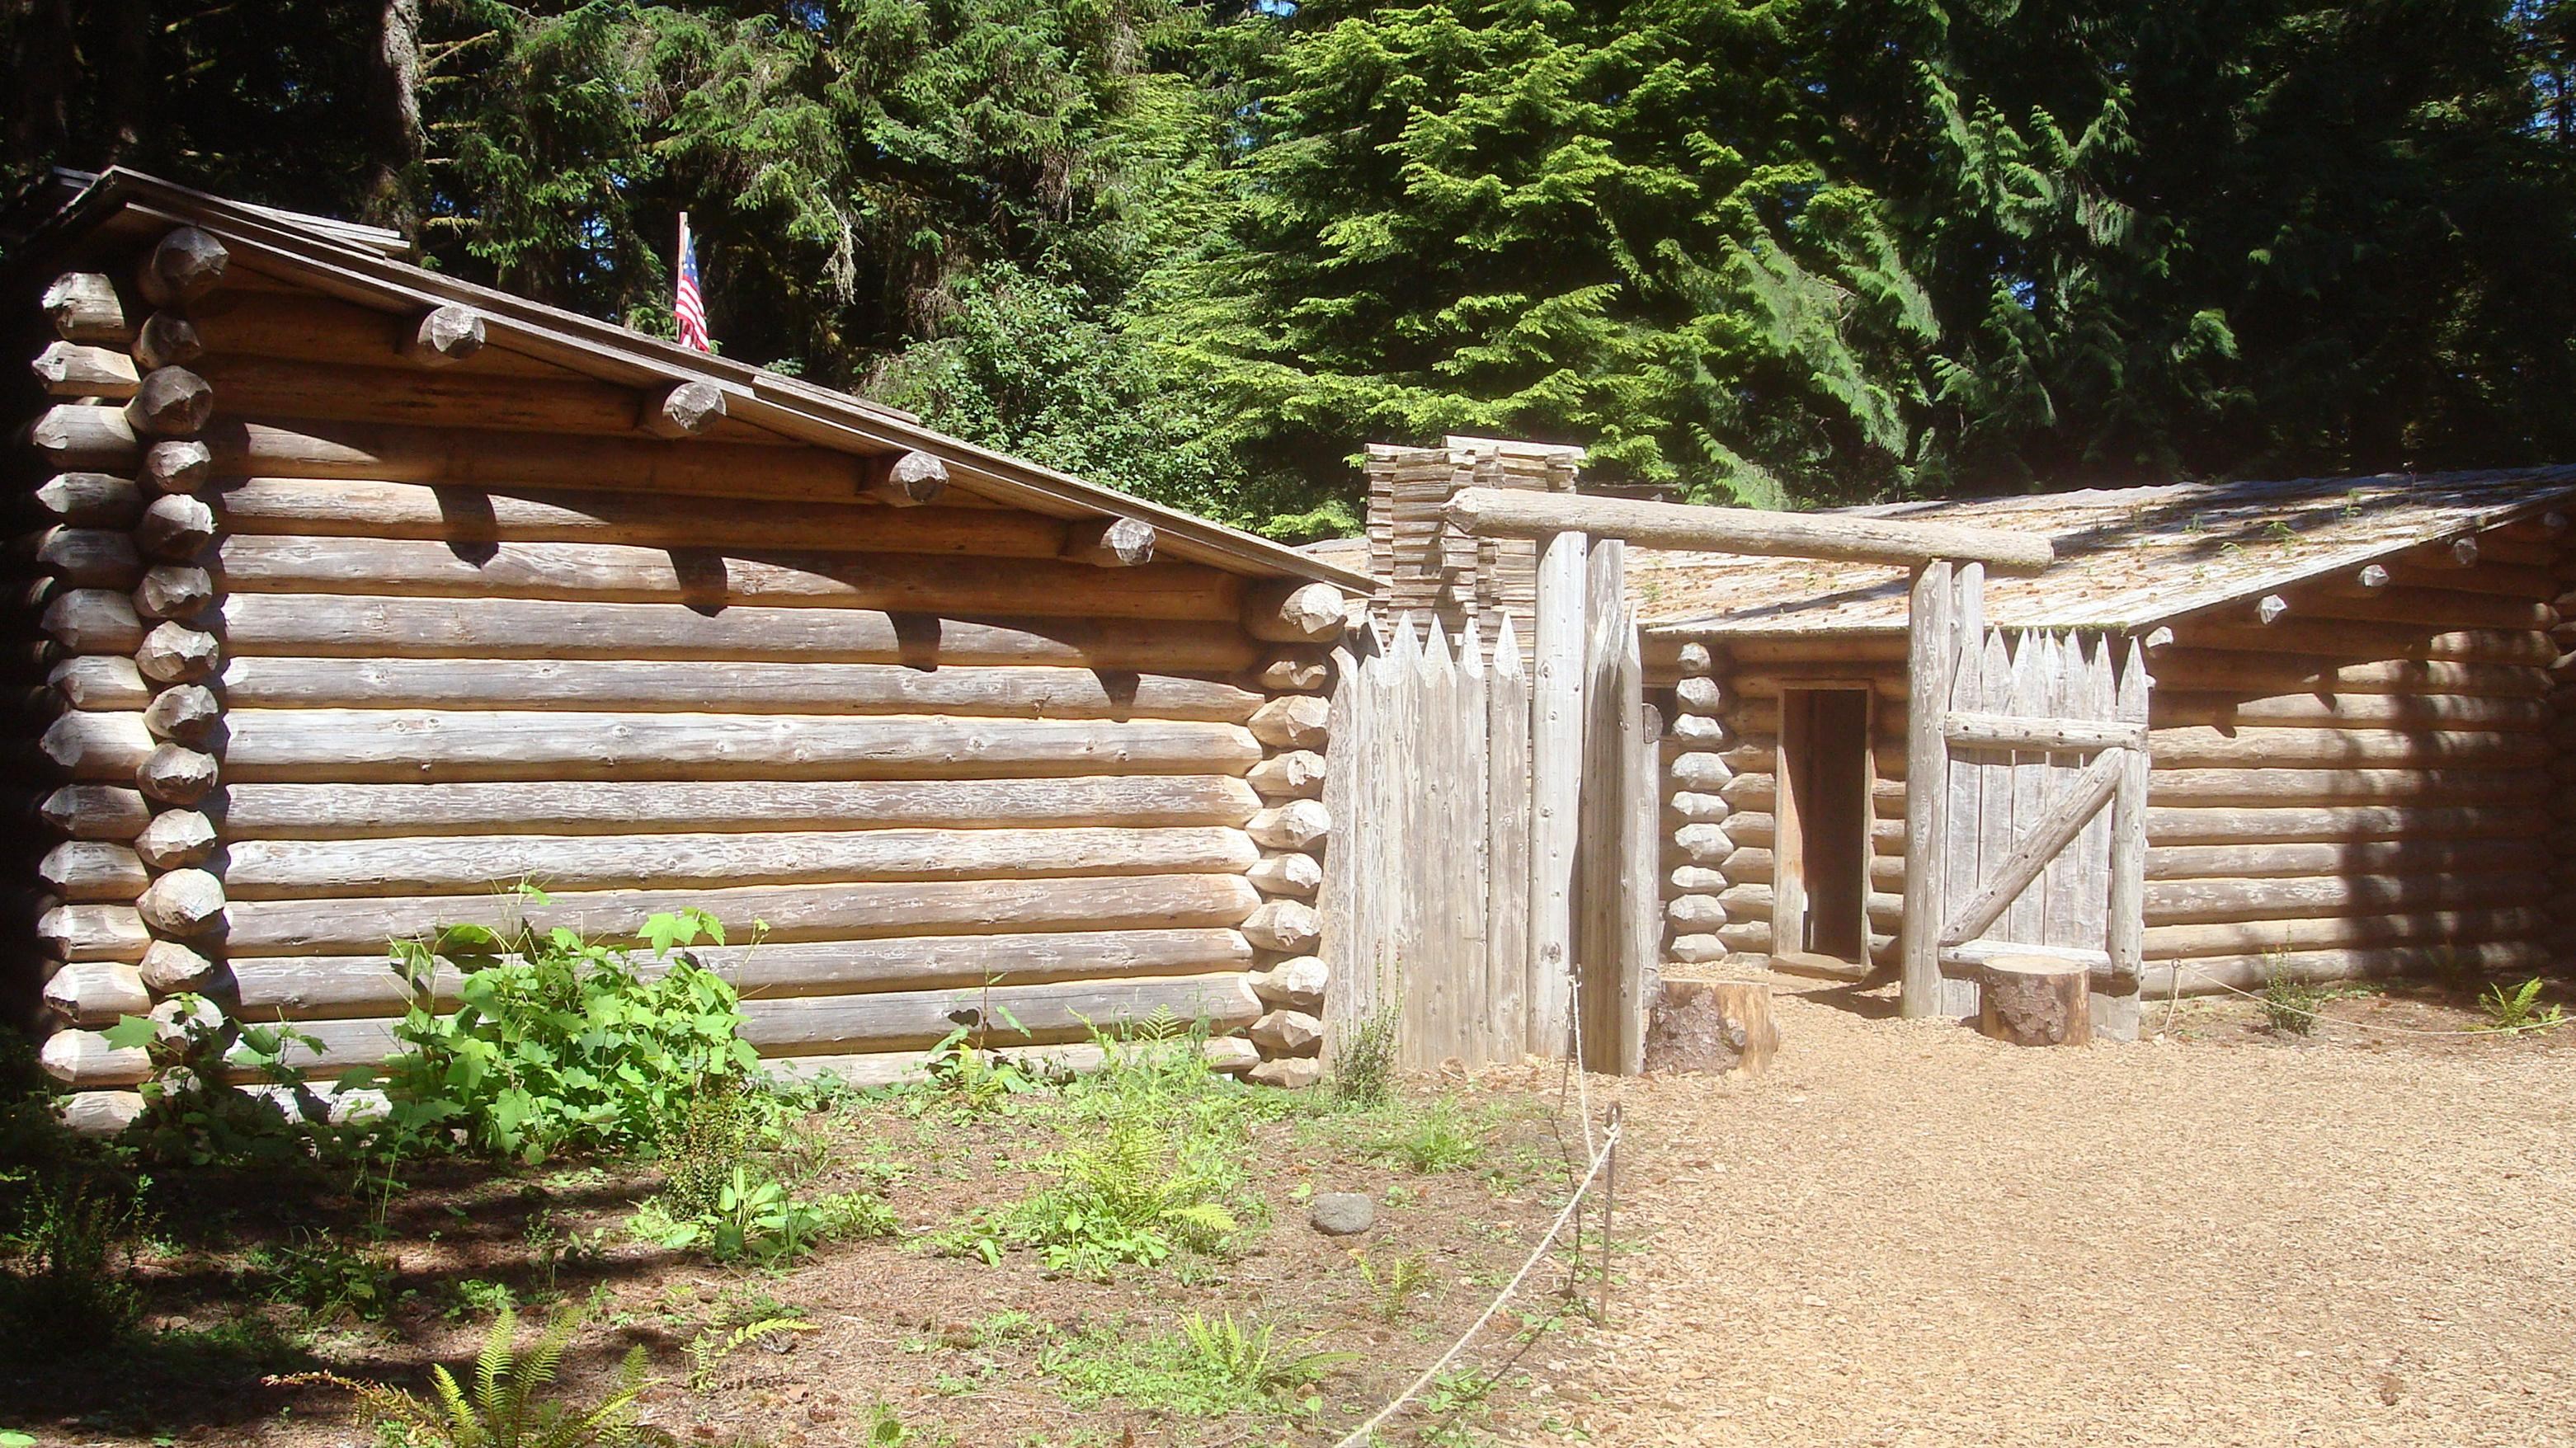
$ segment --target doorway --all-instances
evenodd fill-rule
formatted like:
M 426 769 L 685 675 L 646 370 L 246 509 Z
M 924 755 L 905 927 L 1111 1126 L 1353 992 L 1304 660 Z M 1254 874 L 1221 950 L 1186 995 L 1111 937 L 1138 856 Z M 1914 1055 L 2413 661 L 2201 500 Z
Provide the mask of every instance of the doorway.
M 1822 957 L 1865 970 L 1869 962 L 1868 898 L 1871 855 L 1871 690 L 1863 684 L 1785 688 L 1781 695 L 1774 901 L 1775 954 Z

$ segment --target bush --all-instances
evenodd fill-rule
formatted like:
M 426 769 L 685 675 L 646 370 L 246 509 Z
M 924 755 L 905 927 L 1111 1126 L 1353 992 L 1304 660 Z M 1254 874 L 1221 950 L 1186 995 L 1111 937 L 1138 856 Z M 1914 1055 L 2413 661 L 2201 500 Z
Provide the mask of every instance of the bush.
M 96 1347 L 119 1337 L 134 1325 L 140 1310 L 139 1296 L 124 1275 L 145 1222 L 140 1196 L 143 1184 L 107 1168 L 51 1165 L 0 1171 L 0 1186 L 9 1197 L 10 1217 L 0 1252 L 0 1338 L 32 1353 L 58 1354 Z
M 540 931 L 522 922 L 499 931 L 476 925 L 442 927 L 430 941 L 396 942 L 393 959 L 413 985 L 415 1003 L 395 1032 L 408 1049 L 385 1067 L 396 1126 L 411 1134 L 461 1127 L 474 1147 L 535 1163 L 567 1149 L 635 1150 L 659 1143 L 695 1100 L 748 1082 L 757 1056 L 738 1034 L 741 1017 L 734 987 L 678 951 L 703 939 L 722 945 L 723 926 L 701 910 L 651 916 L 636 946 L 616 946 L 561 927 Z M 458 1011 L 449 1016 L 430 1008 L 429 979 L 442 958 L 465 972 Z M 547 903 L 541 892 L 523 890 L 529 900 Z
M 2266 970 L 2266 983 L 2261 998 L 2268 1026 L 2274 1033 L 2306 1036 L 2313 1033 L 2319 1009 L 2330 997 L 2327 991 L 2297 978 L 2276 965 Z

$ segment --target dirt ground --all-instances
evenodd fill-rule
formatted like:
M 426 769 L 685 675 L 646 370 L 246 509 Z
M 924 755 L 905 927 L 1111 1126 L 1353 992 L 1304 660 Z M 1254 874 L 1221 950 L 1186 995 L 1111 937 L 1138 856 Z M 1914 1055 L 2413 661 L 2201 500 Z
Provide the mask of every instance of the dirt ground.
M 1640 1231 L 1612 1317 L 1554 1386 L 1600 1444 L 1929 1444 L 2534 1445 L 2576 1441 L 2576 1029 L 2546 1039 L 2420 1038 L 2330 1024 L 2306 1039 L 2271 1036 L 2241 1000 L 2149 1013 L 2163 1037 L 2136 1045 L 2036 1051 L 1995 1044 L 1950 1023 L 1888 1020 L 1888 996 L 1783 982 L 1777 1067 L 1753 1081 L 1675 1077 L 1613 1084 L 1630 1121 L 1620 1217 Z M 2336 1020 L 2458 1031 L 2476 1018 L 2438 1003 L 2371 996 L 2328 1005 Z

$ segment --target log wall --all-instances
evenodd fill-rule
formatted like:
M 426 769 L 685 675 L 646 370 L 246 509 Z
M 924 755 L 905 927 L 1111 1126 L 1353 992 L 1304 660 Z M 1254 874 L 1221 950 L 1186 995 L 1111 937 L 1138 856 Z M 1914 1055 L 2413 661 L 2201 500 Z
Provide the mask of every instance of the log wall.
M 2550 962 L 2571 923 L 2566 824 L 2576 824 L 2576 791 L 2569 788 L 2561 677 L 2558 609 L 2576 571 L 2523 561 L 2564 552 L 2562 521 L 2536 519 L 2484 534 L 2467 567 L 2448 541 L 2389 561 L 2380 570 L 2318 579 L 2245 608 L 2177 623 L 2153 656 L 2144 998 L 2261 987 L 2275 971 L 2310 981 L 2534 970 Z
M 36 531 L 9 550 L 13 641 L 12 700 L 42 777 L 16 803 L 52 826 L 12 938 L 38 940 L 50 1069 L 70 1086 L 113 1093 L 78 1114 L 92 1124 L 129 1118 L 146 1062 L 98 1034 L 119 1017 L 200 992 L 246 1017 L 309 1024 L 329 1070 L 381 1061 L 404 995 L 382 956 L 388 939 L 515 911 L 495 888 L 526 878 L 554 895 L 534 916 L 600 933 L 630 932 L 652 910 L 701 904 L 726 922 L 753 1040 L 766 1055 L 831 1060 L 861 1074 L 933 1042 L 992 991 L 1026 1027 L 993 1043 L 1051 1046 L 1158 1012 L 1248 1037 L 1216 1058 L 1287 1086 L 1315 1080 L 1323 979 L 1310 951 L 1325 837 L 1326 653 L 1342 627 L 1338 593 L 1151 558 L 1151 529 L 1103 535 L 964 497 L 893 508 L 861 461 L 717 418 L 692 435 L 659 400 L 416 323 L 245 278 L 133 312 L 151 347 L 57 337 L 38 359 Z M 111 266 L 84 293 L 121 295 Z

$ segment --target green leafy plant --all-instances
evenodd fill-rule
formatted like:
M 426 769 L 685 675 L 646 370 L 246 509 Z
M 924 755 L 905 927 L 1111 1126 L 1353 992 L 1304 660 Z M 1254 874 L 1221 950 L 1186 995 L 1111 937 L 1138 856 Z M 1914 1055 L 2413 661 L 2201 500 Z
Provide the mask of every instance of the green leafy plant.
M 2487 1018 L 2478 1029 L 2501 1033 L 2516 1033 L 2556 1027 L 2564 1021 L 2564 1009 L 2554 1004 L 2539 1008 L 2537 1001 L 2546 984 L 2542 978 L 2534 977 L 2511 989 L 2500 983 L 2490 986 L 2478 1001 Z
M 2268 1028 L 2277 1034 L 2307 1036 L 2313 1033 L 2319 1009 L 2329 997 L 2328 991 L 2298 978 L 2276 961 L 2267 965 L 2264 988 L 2260 997 Z
M 289 1242 L 266 1248 L 252 1255 L 252 1267 L 271 1275 L 273 1296 L 300 1307 L 311 1321 L 347 1317 L 365 1321 L 381 1321 L 397 1301 L 398 1271 L 392 1255 L 381 1247 L 345 1245 L 327 1231 L 299 1231 Z
M 979 1004 L 952 1014 L 953 1028 L 930 1049 L 925 1078 L 932 1095 L 970 1115 L 1005 1113 L 1016 1099 L 1042 1090 L 1042 1083 L 1017 1062 L 997 1055 L 993 1047 L 992 1034 L 994 1025 L 1025 1040 L 1030 1034 L 1008 1008 L 990 1001 L 990 990 L 999 977 L 987 976 Z
M 1377 1316 L 1389 1323 L 1397 1322 L 1429 1281 L 1431 1273 L 1427 1255 L 1423 1253 L 1401 1254 L 1391 1257 L 1381 1266 L 1364 1251 L 1353 1252 L 1355 1266 L 1375 1296 Z
M 30 1167 L 0 1168 L 0 1189 L 10 1205 L 5 1233 L 0 1233 L 0 1337 L 33 1353 L 63 1353 L 113 1341 L 134 1325 L 141 1299 L 125 1273 L 146 1223 L 141 1197 L 147 1184 L 111 1170 L 77 1164 L 41 1163 Z
M 1375 1150 L 1379 1155 L 1398 1161 L 1416 1173 L 1425 1174 L 1451 1170 L 1474 1162 L 1482 1154 L 1483 1138 L 1454 1100 L 1442 1097 L 1380 1139 Z
M 428 1398 L 389 1385 L 326 1373 L 297 1374 L 268 1380 L 278 1385 L 327 1384 L 354 1392 L 361 1412 L 374 1421 L 381 1441 L 407 1448 L 633 1448 L 677 1443 L 676 1438 L 639 1424 L 636 1403 L 653 1381 L 645 1373 L 645 1349 L 639 1344 L 624 1357 L 616 1388 L 595 1405 L 561 1401 L 547 1395 L 580 1320 L 577 1312 L 560 1312 L 529 1348 L 519 1352 L 516 1310 L 504 1306 L 486 1338 L 474 1368 L 470 1393 L 443 1364 L 431 1367 L 432 1393 Z
M 1381 990 L 1379 1007 L 1358 1017 L 1340 1037 L 1335 1047 L 1331 1075 L 1334 1094 L 1343 1102 L 1362 1107 L 1374 1106 L 1388 1099 L 1395 1075 L 1401 1020 L 1401 1000 L 1394 991 Z
M 1172 1332 L 1141 1336 L 1108 1328 L 1094 1328 L 1044 1352 L 1041 1364 L 1061 1381 L 1066 1398 L 1080 1407 L 1112 1396 L 1146 1407 L 1213 1418 L 1237 1411 L 1319 1410 L 1321 1401 L 1310 1396 L 1299 1402 L 1295 1396 L 1358 1355 L 1349 1353 L 1293 1350 L 1278 1343 L 1274 1325 L 1225 1314 L 1213 1319 L 1191 1313 Z
M 734 1353 L 764 1338 L 780 1334 L 819 1331 L 814 1323 L 792 1316 L 770 1316 L 743 1323 L 728 1329 L 720 1325 L 712 1325 L 701 1330 L 692 1340 L 689 1350 L 692 1365 L 688 1385 L 691 1391 L 703 1392 L 714 1386 L 719 1370 Z
M 866 1193 L 846 1192 L 805 1199 L 760 1164 L 738 1162 L 707 1211 L 681 1216 L 674 1198 L 666 1194 L 641 1206 L 629 1224 L 638 1236 L 675 1250 L 703 1249 L 722 1262 L 749 1257 L 773 1263 L 802 1254 L 827 1239 L 891 1235 L 898 1227 L 891 1208 L 880 1198 Z
M 203 997 L 183 993 L 168 999 L 169 1021 L 126 1015 L 103 1033 L 110 1046 L 147 1052 L 152 1071 L 139 1088 L 148 1108 L 128 1137 L 146 1159 L 192 1166 L 225 1165 L 299 1170 L 316 1163 L 362 1165 L 372 1133 L 366 1125 L 334 1126 L 329 1106 L 296 1063 L 297 1053 L 319 1053 L 322 1042 L 285 1024 L 242 1023 Z M 248 1078 L 247 1086 L 224 1078 L 237 1074 Z M 207 1069 L 218 1061 L 226 1069 L 218 1074 Z
M 407 1049 L 385 1067 L 396 1124 L 422 1135 L 461 1126 L 474 1146 L 534 1163 L 565 1149 L 632 1150 L 657 1142 L 697 1097 L 748 1080 L 757 1056 L 738 1033 L 741 1017 L 734 987 L 681 952 L 701 939 L 722 945 L 724 927 L 703 910 L 652 915 L 635 947 L 619 946 L 562 927 L 540 930 L 522 920 L 499 930 L 479 925 L 444 926 L 429 940 L 395 942 L 392 958 L 413 988 L 415 1004 L 395 1030 Z M 428 982 L 442 959 L 464 972 L 453 1014 L 433 1009 Z M 543 892 L 521 886 L 523 901 L 549 904 Z

